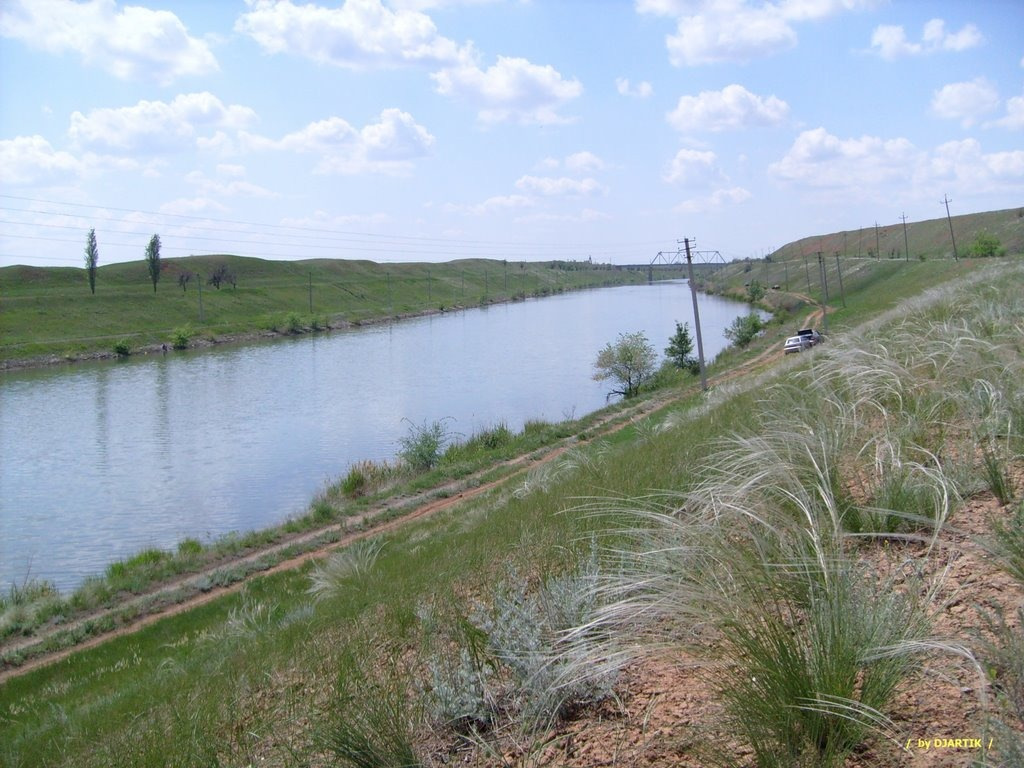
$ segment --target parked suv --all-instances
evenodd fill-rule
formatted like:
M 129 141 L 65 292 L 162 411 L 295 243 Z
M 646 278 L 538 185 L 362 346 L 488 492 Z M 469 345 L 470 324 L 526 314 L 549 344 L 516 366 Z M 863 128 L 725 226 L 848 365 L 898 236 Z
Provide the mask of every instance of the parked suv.
M 798 330 L 798 335 L 805 338 L 810 342 L 810 346 L 816 345 L 822 342 L 823 338 L 817 330 L 809 328 Z

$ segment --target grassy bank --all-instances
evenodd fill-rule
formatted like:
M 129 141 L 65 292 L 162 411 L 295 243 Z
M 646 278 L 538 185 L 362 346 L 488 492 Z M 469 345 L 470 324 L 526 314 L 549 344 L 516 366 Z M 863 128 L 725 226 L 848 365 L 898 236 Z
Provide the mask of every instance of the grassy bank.
M 296 333 L 426 312 L 435 312 L 586 288 L 646 282 L 646 273 L 581 262 L 510 262 L 486 260 L 462 260 L 436 264 L 383 264 L 350 260 L 271 261 L 227 255 L 213 255 L 163 260 L 158 289 L 154 292 L 144 261 L 100 266 L 95 296 L 90 293 L 84 268 L 0 267 L 0 362 L 42 357 L 72 360 L 86 355 L 128 353 L 146 348 L 193 344 L 240 335 Z M 216 288 L 207 281 L 220 269 L 230 277 Z M 682 277 L 682 272 L 660 271 L 658 277 Z
M 1019 631 L 990 635 L 993 652 L 964 631 L 941 647 L 932 641 L 934 577 L 949 556 L 938 549 L 968 499 L 1003 494 L 994 511 L 1007 534 L 992 549 L 1010 562 L 1024 532 L 1014 515 L 1020 509 L 1024 363 L 1020 262 L 1003 261 L 995 270 L 968 270 L 945 289 L 921 293 L 921 285 L 944 278 L 937 263 L 884 274 L 887 297 L 879 298 L 879 278 L 846 286 L 850 317 L 904 294 L 919 299 L 848 334 L 835 333 L 814 353 L 792 357 L 771 372 L 718 385 L 708 396 L 682 398 L 609 437 L 589 441 L 471 501 L 298 569 L 253 579 L 232 595 L 4 683 L 0 689 L 0 761 L 5 765 L 340 765 L 569 763 L 566 748 L 544 758 L 562 723 L 584 717 L 614 686 L 621 665 L 656 649 L 683 647 L 712 672 L 709 692 L 726 716 L 691 726 L 714 736 L 693 741 L 676 758 L 729 766 L 755 754 L 759 765 L 840 765 L 852 751 L 885 741 L 894 692 L 913 682 L 922 662 L 964 651 L 998 681 L 973 725 L 980 731 L 1019 727 L 1004 693 L 1023 689 L 1010 664 Z M 949 730 L 944 720 L 919 731 Z

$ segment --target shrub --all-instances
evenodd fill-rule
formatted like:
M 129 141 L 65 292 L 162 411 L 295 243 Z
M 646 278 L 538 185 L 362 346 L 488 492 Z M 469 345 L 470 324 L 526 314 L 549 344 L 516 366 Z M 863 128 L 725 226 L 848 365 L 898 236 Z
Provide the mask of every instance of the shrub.
M 989 233 L 983 231 L 978 233 L 974 240 L 968 248 L 968 255 L 972 257 L 981 258 L 1003 256 L 1006 252 L 999 239 Z
M 301 316 L 296 312 L 290 312 L 285 315 L 283 326 L 286 332 L 292 334 L 299 334 L 303 329 L 303 321 Z
M 428 423 L 424 421 L 422 425 L 417 425 L 406 419 L 409 426 L 409 433 L 400 440 L 401 448 L 398 455 L 408 466 L 417 471 L 426 471 L 436 466 L 441 457 L 442 449 L 452 440 L 452 434 L 447 431 L 445 423 L 448 419 L 444 419 Z
M 184 326 L 173 330 L 171 338 L 172 347 L 177 350 L 187 349 L 190 343 L 193 333 L 192 329 L 188 326 Z
M 744 348 L 760 333 L 764 326 L 760 315 L 755 312 L 752 312 L 745 316 L 737 317 L 729 327 L 725 329 L 724 333 L 725 337 L 737 347 Z
M 131 349 L 129 343 L 125 340 L 119 340 L 113 345 L 113 350 L 116 355 L 120 357 L 125 357 L 131 355 Z
M 310 585 L 308 592 L 318 601 L 334 597 L 366 577 L 372 570 L 383 546 L 383 542 L 366 539 L 362 539 L 341 550 L 334 552 L 323 561 L 315 566 L 310 576 Z

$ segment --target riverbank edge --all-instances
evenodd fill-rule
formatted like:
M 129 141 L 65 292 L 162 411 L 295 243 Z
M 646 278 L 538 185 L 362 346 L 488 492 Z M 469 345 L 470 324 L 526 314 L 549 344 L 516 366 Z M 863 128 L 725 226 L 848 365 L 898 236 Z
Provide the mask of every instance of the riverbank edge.
M 454 304 L 443 308 L 435 307 L 400 313 L 376 315 L 354 321 L 346 320 L 342 314 L 330 315 L 322 327 L 304 326 L 296 329 L 274 330 L 263 328 L 220 334 L 209 334 L 189 341 L 186 347 L 175 349 L 168 343 L 143 345 L 132 350 L 129 356 L 118 355 L 111 347 L 78 353 L 38 355 L 21 358 L 0 358 L 0 372 L 53 367 L 78 363 L 116 360 L 125 357 L 148 356 L 235 344 L 243 344 L 257 341 L 296 337 L 382 324 L 470 310 L 489 306 L 522 302 L 531 299 L 538 300 L 568 293 L 639 284 L 630 282 L 552 289 L 537 295 L 514 294 L 497 298 L 489 298 L 473 304 Z M 659 282 L 680 278 L 672 277 L 652 281 Z
M 572 426 L 571 434 L 553 440 L 538 448 L 485 466 L 467 475 L 414 492 L 392 491 L 359 513 L 322 525 L 296 532 L 287 531 L 296 518 L 251 533 L 260 536 L 278 537 L 265 546 L 252 547 L 243 553 L 220 558 L 197 570 L 185 571 L 170 579 L 157 582 L 140 594 L 128 594 L 111 606 L 69 616 L 68 620 L 41 625 L 32 635 L 13 636 L 0 642 L 0 683 L 67 656 L 191 607 L 231 594 L 256 575 L 298 567 L 311 559 L 356 541 L 471 499 L 557 457 L 570 448 L 609 435 L 643 417 L 693 396 L 700 388 L 694 383 L 682 389 L 656 390 L 641 398 L 617 402 L 579 418 L 551 424 L 554 428 Z

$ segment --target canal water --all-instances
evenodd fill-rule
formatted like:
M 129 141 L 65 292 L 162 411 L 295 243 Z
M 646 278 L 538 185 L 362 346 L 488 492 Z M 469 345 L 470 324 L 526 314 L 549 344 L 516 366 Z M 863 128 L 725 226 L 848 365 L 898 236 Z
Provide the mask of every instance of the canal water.
M 148 547 L 171 548 L 187 536 L 203 539 L 270 526 L 306 511 L 313 496 L 360 459 L 393 460 L 410 425 L 444 419 L 449 431 L 466 435 L 502 423 L 517 431 L 527 419 L 561 420 L 584 415 L 605 405 L 608 386 L 591 379 L 597 351 L 620 333 L 642 331 L 661 354 L 678 320 L 693 323 L 690 291 L 684 280 L 593 290 L 290 339 L 48 369 L 0 373 L 0 591 L 27 578 L 44 578 L 69 591 L 113 561 Z M 709 359 L 726 346 L 723 332 L 747 305 L 703 295 L 699 301 L 706 353 Z

